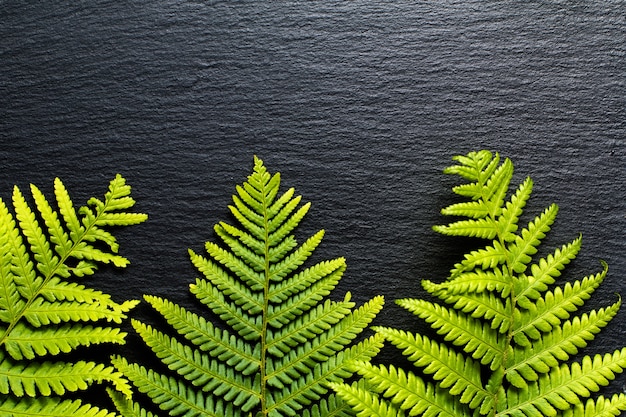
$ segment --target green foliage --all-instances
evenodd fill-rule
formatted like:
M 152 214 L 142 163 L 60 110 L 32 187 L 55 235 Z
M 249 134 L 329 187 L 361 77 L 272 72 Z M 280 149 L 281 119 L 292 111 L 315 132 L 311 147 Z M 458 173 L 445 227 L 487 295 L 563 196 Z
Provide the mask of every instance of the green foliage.
M 123 344 L 126 334 L 119 329 L 104 323 L 120 324 L 137 301 L 114 302 L 109 295 L 76 282 L 75 278 L 93 274 L 99 264 L 112 264 L 118 267 L 125 267 L 129 261 L 118 254 L 119 246 L 115 238 L 107 229 L 114 226 L 125 226 L 141 223 L 148 217 L 144 214 L 126 212 L 135 204 L 124 179 L 118 175 L 110 184 L 104 199 L 91 198 L 85 206 L 75 209 L 67 191 L 59 178 L 53 183 L 58 210 L 53 208 L 39 189 L 31 184 L 31 193 L 36 207 L 31 208 L 18 188 L 14 188 L 12 199 L 15 217 L 0 199 L 0 416 L 107 416 L 113 414 L 75 399 L 69 399 L 66 394 L 85 389 L 95 382 L 107 382 L 126 395 L 131 395 L 130 387 L 122 375 L 112 367 L 98 363 L 68 359 L 55 361 L 52 357 L 72 352 L 79 348 L 102 343 Z
M 213 228 L 221 243 L 206 242 L 207 257 L 189 250 L 192 263 L 203 276 L 190 285 L 191 292 L 206 310 L 213 321 L 160 297 L 145 295 L 145 300 L 164 318 L 176 334 L 172 336 L 150 325 L 134 320 L 133 327 L 154 353 L 171 372 L 161 373 L 118 357 L 114 361 L 115 366 L 128 377 L 138 390 L 171 416 L 308 416 L 350 416 L 350 408 L 328 393 L 327 383 L 338 382 L 353 375 L 348 366 L 355 361 L 367 361 L 382 347 L 382 335 L 375 335 L 360 341 L 356 339 L 383 306 L 383 297 L 376 297 L 356 309 L 348 294 L 340 301 L 333 301 L 327 297 L 338 283 L 346 267 L 343 257 L 310 265 L 307 261 L 322 239 L 324 231 L 316 233 L 299 246 L 292 233 L 309 210 L 310 203 L 303 204 L 292 188 L 280 194 L 280 175 L 268 173 L 261 159 L 255 158 L 254 171 L 243 185 L 237 186 L 230 209 L 237 225 L 221 222 Z M 111 392 L 120 413 L 127 417 L 152 415 L 137 403 Z
M 507 200 L 514 167 L 509 159 L 500 162 L 499 154 L 482 151 L 456 157 L 457 164 L 446 169 L 445 173 L 458 175 L 468 181 L 453 188 L 455 193 L 469 200 L 450 205 L 442 210 L 443 214 L 465 218 L 446 225 L 433 227 L 438 232 L 453 236 L 474 237 L 490 241 L 486 247 L 469 252 L 454 266 L 448 279 L 440 284 L 424 279 L 423 288 L 441 302 L 418 299 L 400 299 L 397 303 L 429 324 L 438 336 L 431 337 L 386 327 L 375 327 L 376 332 L 401 350 L 417 369 L 409 371 L 363 361 L 355 365 L 363 380 L 352 385 L 341 383 L 331 384 L 338 396 L 351 405 L 358 416 L 507 416 L 520 417 L 565 416 L 569 417 L 616 416 L 626 409 L 626 396 L 618 393 L 609 398 L 592 396 L 626 367 L 626 348 L 602 355 L 583 356 L 579 353 L 617 313 L 621 300 L 605 308 L 582 313 L 578 312 L 606 276 L 607 266 L 599 273 L 558 286 L 557 280 L 565 266 L 575 258 L 581 246 L 581 236 L 537 260 L 537 251 L 556 217 L 558 206 L 552 205 L 532 220 L 525 228 L 518 230 L 519 219 L 532 190 L 533 182 L 528 177 Z

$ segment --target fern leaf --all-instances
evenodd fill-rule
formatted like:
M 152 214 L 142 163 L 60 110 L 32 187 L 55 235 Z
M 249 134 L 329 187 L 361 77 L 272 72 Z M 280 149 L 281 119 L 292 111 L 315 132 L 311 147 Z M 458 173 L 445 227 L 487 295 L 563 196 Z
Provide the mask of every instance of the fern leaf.
M 444 169 L 445 174 L 453 175 L 458 175 L 469 181 L 474 181 L 484 183 L 488 177 L 492 175 L 499 162 L 499 154 L 492 155 L 491 151 L 484 150 L 470 152 L 466 155 L 457 155 L 451 158 L 459 163 L 457 165 L 449 166 Z
M 487 320 L 491 323 L 491 328 L 496 329 L 503 333 L 510 329 L 511 323 L 512 306 L 509 300 L 503 300 L 490 293 L 475 293 L 451 295 L 437 292 L 437 288 L 431 286 L 431 282 L 423 281 L 422 284 L 427 291 L 432 293 L 447 303 L 452 305 L 454 309 L 470 315 L 472 317 Z
M 519 278 L 515 283 L 515 293 L 517 296 L 516 302 L 520 307 L 528 309 L 531 304 L 540 297 L 541 293 L 547 290 L 549 285 L 553 284 L 567 264 L 576 257 L 581 247 L 582 242 L 582 238 L 580 237 L 556 250 L 545 258 L 542 258 L 538 263 L 531 265 L 531 275 L 521 274 Z
M 488 407 L 493 399 L 481 384 L 478 363 L 462 356 L 442 345 L 426 337 L 409 333 L 394 329 L 378 327 L 376 331 L 384 335 L 387 340 L 402 350 L 404 355 L 418 367 L 423 368 L 423 372 L 433 377 L 437 381 L 439 386 L 448 390 L 451 395 L 460 396 L 460 403 L 467 404 L 472 408 Z
M 517 273 L 523 273 L 526 269 L 526 265 L 533 259 L 530 257 L 536 253 L 536 248 L 540 243 L 550 229 L 550 225 L 553 223 L 559 209 L 554 203 L 532 222 L 529 224 L 528 228 L 522 230 L 520 235 L 516 236 L 514 243 L 507 248 L 509 255 L 508 264 L 511 270 Z
M 276 360 L 271 366 L 271 371 L 267 373 L 268 383 L 281 387 L 286 383 L 291 383 L 296 378 L 310 371 L 320 362 L 326 362 L 347 346 L 371 321 L 382 307 L 382 297 L 376 297 L 352 313 L 348 314 L 334 326 L 330 326 L 328 330 L 314 338 L 308 338 L 300 342 L 298 346 L 290 350 L 288 355 L 284 355 L 284 351 L 279 353 Z M 380 347 L 376 348 L 371 347 L 373 355 Z M 268 346 L 268 352 L 272 352 Z
M 68 325 L 57 327 L 45 327 L 36 332 L 28 326 L 19 322 L 5 341 L 5 348 L 11 357 L 18 360 L 25 359 L 33 359 L 38 356 L 53 355 L 70 352 L 79 346 L 89 346 L 93 344 L 108 343 L 123 344 L 126 334 L 117 328 L 96 327 L 81 325 Z
M 40 290 L 40 294 L 47 302 L 64 301 L 73 301 L 81 303 L 96 303 L 104 305 L 115 305 L 110 295 L 84 286 L 84 285 L 66 281 L 56 277 L 50 279 L 45 287 Z
M 518 222 L 528 199 L 529 199 L 532 192 L 533 184 L 531 178 L 527 178 L 519 187 L 517 191 L 506 204 L 497 220 L 497 231 L 496 235 L 501 237 L 505 241 L 509 242 L 515 240 L 516 236 L 515 233 L 518 228 Z
M 261 271 L 256 271 L 255 269 L 234 253 L 230 252 L 211 242 L 207 242 L 205 248 L 211 257 L 235 273 L 246 285 L 250 287 L 251 291 L 260 291 L 263 287 L 262 276 Z
M 291 273 L 299 267 L 306 261 L 321 242 L 324 235 L 324 231 L 319 231 L 293 252 L 274 264 L 270 270 L 270 280 L 272 281 L 281 282 L 287 275 Z
M 54 184 L 54 190 L 59 210 L 70 233 L 70 238 L 74 244 L 82 239 L 80 236 L 84 233 L 84 229 L 82 226 L 68 192 L 63 183 L 59 179 L 55 179 Z
M 471 354 L 472 358 L 478 360 L 484 365 L 489 365 L 493 371 L 501 366 L 505 350 L 503 338 L 491 328 L 482 326 L 480 321 L 471 317 L 458 313 L 454 310 L 446 308 L 438 304 L 423 300 L 409 299 L 396 300 L 398 304 L 427 322 L 441 335 L 444 336 L 444 340 L 462 348 L 467 353 Z
M 455 157 L 457 165 L 444 169 L 445 173 L 458 175 L 468 182 L 453 186 L 453 192 L 467 199 L 444 208 L 441 214 L 463 218 L 443 226 L 435 226 L 434 230 L 446 235 L 476 237 L 487 241 L 484 246 L 466 253 L 444 282 L 422 281 L 423 288 L 437 299 L 432 301 L 404 298 L 396 302 L 430 325 L 438 333 L 432 338 L 391 328 L 374 328 L 403 353 L 420 373 L 426 375 L 424 381 L 411 373 L 384 365 L 356 364 L 362 379 L 358 385 L 332 384 L 335 391 L 360 415 L 384 414 L 390 407 L 423 416 L 446 415 L 467 417 L 490 416 L 539 417 L 550 416 L 580 417 L 619 416 L 626 408 L 626 396 L 619 394 L 608 398 L 586 399 L 606 385 L 626 368 L 626 347 L 612 354 L 583 356 L 582 351 L 617 313 L 622 299 L 609 306 L 575 315 L 603 281 L 609 270 L 604 262 L 602 272 L 574 281 L 554 285 L 566 266 L 578 255 L 582 240 L 580 236 L 540 259 L 533 259 L 556 218 L 558 207 L 552 204 L 519 231 L 519 224 L 534 184 L 530 178 L 525 179 L 507 201 L 506 197 L 513 172 L 512 162 L 488 151 L 479 151 Z M 434 408 L 425 408 L 437 403 L 451 407 L 447 415 Z M 570 362 L 575 355 L 582 357 L 580 362 Z M 438 394 L 425 396 L 428 389 Z
M 557 287 L 552 291 L 546 292 L 545 296 L 537 300 L 535 306 L 526 312 L 517 311 L 514 318 L 518 324 L 516 329 L 512 333 L 514 340 L 521 345 L 527 345 L 529 342 L 528 338 L 535 339 L 540 338 L 542 332 L 547 332 L 551 331 L 553 327 L 558 326 L 562 320 L 569 318 L 571 312 L 576 311 L 591 295 L 604 279 L 608 270 L 606 263 L 603 272 L 590 277 L 586 277 L 581 281 L 576 281 L 572 284 L 567 282 L 563 288 Z
M 507 157 L 503 163 L 494 170 L 492 174 L 488 176 L 482 191 L 481 199 L 485 201 L 489 208 L 490 216 L 494 218 L 500 215 L 503 209 L 505 197 L 511 180 L 513 175 L 513 164 Z
M 121 374 L 110 367 L 95 363 L 82 361 L 71 363 L 60 362 L 56 363 L 47 362 L 39 363 L 25 363 L 17 364 L 8 358 L 2 358 L 0 364 L 0 394 L 12 394 L 18 397 L 27 396 L 32 397 L 43 396 L 48 397 L 54 394 L 61 396 L 68 392 L 73 392 L 87 389 L 93 382 L 111 381 L 121 393 L 130 395 L 130 388 Z
M 51 250 L 47 239 L 40 228 L 34 214 L 26 202 L 19 189 L 16 187 L 13 194 L 13 203 L 19 226 L 29 245 L 33 253 L 37 268 L 42 275 L 46 276 L 50 276 L 54 274 L 57 266 L 60 262 L 58 258 L 54 256 Z
M 403 417 L 405 414 L 388 402 L 371 393 L 367 390 L 360 387 L 355 382 L 351 385 L 335 383 L 329 384 L 341 398 L 353 407 L 357 417 Z
M 462 220 L 449 224 L 446 226 L 434 226 L 433 229 L 437 232 L 451 236 L 464 236 L 485 239 L 493 239 L 496 235 L 498 226 L 488 219 L 484 218 L 474 220 Z M 467 206 L 462 206 L 462 210 L 468 210 Z M 457 208 L 456 213 L 460 212 L 461 210 Z M 488 207 L 484 207 L 485 211 L 487 211 Z
M 213 402 L 210 397 L 197 390 L 190 388 L 181 381 L 157 373 L 135 364 L 130 364 L 122 358 L 113 358 L 113 364 L 132 381 L 139 391 L 149 396 L 160 409 L 174 416 L 180 415 L 191 416 L 206 416 L 219 417 L 227 415 L 237 416 L 243 414 L 223 414 L 224 408 L 222 402 Z M 231 412 L 231 407 L 227 410 Z
M 84 417 L 115 417 L 115 414 L 84 403 L 84 406 L 80 400 L 63 400 L 53 397 L 46 397 L 35 399 L 30 398 L 18 399 L 10 397 L 4 397 L 0 399 L 0 415 L 16 417 L 30 417 L 34 416 L 59 417 L 74 417 L 77 415 Z
M 119 175 L 111 181 L 103 202 L 87 216 L 82 208 L 77 212 L 64 185 L 59 179 L 55 179 L 54 186 L 57 208 L 53 207 L 37 187 L 31 184 L 30 190 L 35 203 L 32 207 L 17 186 L 13 188 L 12 201 L 15 217 L 4 203 L 0 200 L 0 323 L 0 415 L 73 415 L 77 412 L 89 416 L 111 415 L 107 411 L 76 401 L 63 400 L 66 394 L 84 390 L 94 383 L 106 383 L 125 395 L 130 396 L 130 388 L 124 378 L 114 368 L 97 363 L 81 361 L 51 361 L 46 358 L 73 352 L 76 348 L 105 343 L 124 344 L 126 333 L 115 327 L 93 326 L 94 322 L 109 322 L 120 324 L 137 301 L 116 302 L 107 294 L 73 282 L 74 278 L 94 273 L 99 263 L 112 263 L 118 266 L 127 266 L 128 260 L 117 253 L 119 246 L 106 227 L 136 224 L 146 220 L 146 214 L 121 211 L 132 207 L 134 203 L 124 179 Z M 99 241 L 109 246 L 111 253 L 102 246 L 92 246 Z M 16 400 L 24 395 L 32 398 Z
M 47 228 L 48 233 L 50 237 L 50 242 L 54 245 L 54 249 L 60 258 L 66 258 L 71 252 L 73 245 L 62 224 L 57 214 L 50 205 L 41 191 L 35 186 L 31 184 L 31 192 L 37 208 Z M 64 271 L 59 273 L 65 277 L 67 276 Z
M 450 394 L 443 390 L 437 389 L 433 384 L 425 382 L 414 374 L 392 366 L 374 366 L 368 363 L 359 363 L 359 373 L 367 379 L 370 389 L 379 393 L 390 400 L 399 410 L 408 411 L 410 415 L 418 415 L 448 417 L 454 417 L 459 414 L 459 410 L 455 408 Z
M 118 358 L 113 363 L 143 393 L 170 415 L 268 416 L 275 417 L 299 415 L 322 417 L 350 415 L 347 405 L 329 393 L 329 383 L 340 382 L 354 373 L 352 362 L 371 359 L 382 347 L 382 337 L 378 335 L 358 341 L 358 337 L 367 327 L 382 308 L 383 298 L 378 296 L 358 307 L 350 299 L 350 293 L 337 301 L 329 298 L 346 268 L 344 257 L 315 263 L 309 259 L 324 237 L 324 230 L 315 233 L 299 246 L 293 233 L 310 209 L 310 203 L 303 203 L 293 188 L 280 193 L 280 174 L 269 174 L 261 160 L 255 157 L 253 171 L 242 185 L 237 185 L 229 208 L 236 225 L 220 222 L 213 228 L 219 241 L 205 243 L 206 254 L 189 253 L 192 263 L 201 274 L 189 289 L 215 322 L 166 300 L 153 296 L 144 297 L 177 333 L 172 336 L 148 324 L 133 321 L 133 326 L 141 338 L 168 369 L 162 374 Z M 135 406 L 119 403 L 126 410 Z
M 596 400 L 590 399 L 584 404 L 576 404 L 571 408 L 567 410 L 563 413 L 563 417 L 587 417 L 591 416 L 598 417 L 612 417 L 620 415 L 626 408 L 626 395 L 622 394 L 616 394 L 609 398 L 601 396 Z
M 123 313 L 126 308 L 115 308 L 109 305 L 93 304 L 87 304 L 73 301 L 51 302 L 38 298 L 31 303 L 31 307 L 24 314 L 24 319 L 28 321 L 32 326 L 37 327 L 71 321 L 77 322 L 81 321 L 86 322 L 91 321 L 93 322 L 104 319 L 119 323 L 127 316 Z
M 161 314 L 174 329 L 201 350 L 233 367 L 244 375 L 248 375 L 258 370 L 260 365 L 258 348 L 254 350 L 248 345 L 232 336 L 227 330 L 214 327 L 211 322 L 196 314 L 187 311 L 183 308 L 167 300 L 152 296 L 145 296 L 146 300 Z
M 0 321 L 7 323 L 11 323 L 17 318 L 24 307 L 25 301 L 22 300 L 15 281 L 14 269 L 13 265 L 14 253 L 13 249 L 17 233 L 14 225 L 14 221 L 5 204 L 0 199 L 0 248 L 2 256 L 0 260 Z
M 539 412 L 543 415 L 553 415 L 559 410 L 566 410 L 580 401 L 580 397 L 584 398 L 590 396 L 592 392 L 597 392 L 601 386 L 606 386 L 626 365 L 626 347 L 611 354 L 597 355 L 593 357 L 585 356 L 581 362 L 575 362 L 571 366 L 565 365 L 555 368 L 548 374 L 541 376 L 533 388 L 522 391 L 517 391 L 513 388 L 509 390 L 509 409 L 505 415 L 515 415 L 518 410 L 527 415 Z
M 291 322 L 298 316 L 307 311 L 326 297 L 338 283 L 346 268 L 345 259 L 341 258 L 333 261 L 328 261 L 318 264 L 299 273 L 283 285 L 272 286 L 269 290 L 269 298 L 274 301 L 268 310 L 268 324 L 275 328 L 279 328 Z
M 485 270 L 492 269 L 499 265 L 504 264 L 507 260 L 507 252 L 505 247 L 498 241 L 493 241 L 493 245 L 477 250 L 471 252 L 465 255 L 463 261 L 455 265 L 451 272 L 451 278 L 453 278 L 464 272 L 472 271 L 478 268 Z
M 441 214 L 451 216 L 461 216 L 468 217 L 472 219 L 481 219 L 485 218 L 489 214 L 488 209 L 485 204 L 481 201 L 471 201 L 467 202 L 456 203 L 451 205 L 441 210 Z M 475 222 L 469 222 L 468 224 L 478 224 Z M 463 233 L 459 233 L 459 235 L 466 235 Z M 445 226 L 441 230 L 446 230 Z
M 141 407 L 138 403 L 135 402 L 131 399 L 127 398 L 120 393 L 109 388 L 107 388 L 107 392 L 115 405 L 117 410 L 120 412 L 123 417 L 156 417 L 154 414 Z
M 258 292 L 252 292 L 246 286 L 242 284 L 236 279 L 227 274 L 220 268 L 212 262 L 190 250 L 189 252 L 191 260 L 195 267 L 206 277 L 208 281 L 197 281 L 195 287 L 198 291 L 210 292 L 209 286 L 213 286 L 235 301 L 236 305 L 252 314 L 258 314 L 262 309 L 262 298 Z
M 428 281 L 429 292 L 440 295 L 456 295 L 466 293 L 478 293 L 486 291 L 495 291 L 500 292 L 502 297 L 509 296 L 512 286 L 510 277 L 504 275 L 499 267 L 491 270 L 485 271 L 479 269 L 461 274 L 456 276 L 452 279 L 439 284 Z
M 260 401 L 257 394 L 260 383 L 258 376 L 242 376 L 229 371 L 224 365 L 217 361 L 211 360 L 209 356 L 193 350 L 189 347 L 158 331 L 137 321 L 133 321 L 134 328 L 146 343 L 168 367 L 205 392 L 212 392 L 221 396 L 238 406 L 245 405 L 244 411 L 248 411 Z
M 351 308 L 354 307 L 354 303 L 348 301 L 340 302 L 332 302 L 328 300 L 322 305 L 318 305 L 317 308 L 305 315 L 298 318 L 296 322 L 285 331 L 271 332 L 268 335 L 268 351 L 276 356 L 281 357 L 290 352 L 292 348 L 323 333 L 350 313 Z
M 261 338 L 263 330 L 262 321 L 256 316 L 249 314 L 234 303 L 229 301 L 221 291 L 211 285 L 206 281 L 197 280 L 196 284 L 191 284 L 190 290 L 196 297 L 199 301 L 207 306 L 225 322 L 230 326 L 243 338 L 247 340 L 257 340 Z
M 333 395 L 329 395 L 328 399 L 323 399 L 318 402 L 320 403 L 315 404 L 309 409 L 305 409 L 302 414 L 302 417 L 319 417 L 323 416 L 330 417 L 353 417 L 354 415 L 350 407 L 345 402 Z
M 506 367 L 506 376 L 509 382 L 519 388 L 527 388 L 527 381 L 536 381 L 539 374 L 546 373 L 561 362 L 567 361 L 573 355 L 577 354 L 581 348 L 586 347 L 588 342 L 616 315 L 621 303 L 618 302 L 608 308 L 590 312 L 563 323 L 562 326 L 556 327 L 549 333 L 543 335 L 543 337 L 524 348 L 514 348 L 514 355 L 509 356 L 510 361 Z

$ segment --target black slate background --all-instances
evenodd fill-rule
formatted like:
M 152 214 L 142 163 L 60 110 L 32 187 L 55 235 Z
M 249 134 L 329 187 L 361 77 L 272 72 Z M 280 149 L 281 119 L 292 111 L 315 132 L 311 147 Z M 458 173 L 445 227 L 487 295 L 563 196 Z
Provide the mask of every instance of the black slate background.
M 350 291 L 358 303 L 383 293 L 388 303 L 375 323 L 417 330 L 426 328 L 392 303 L 395 298 L 424 296 L 419 279 L 441 280 L 472 243 L 435 235 L 429 227 L 444 221 L 438 209 L 456 200 L 449 189 L 457 180 L 440 174 L 453 155 L 486 148 L 511 158 L 516 166 L 515 184 L 530 174 L 536 187 L 526 211 L 526 222 L 554 201 L 560 205 L 560 216 L 545 244 L 544 254 L 583 233 L 583 250 L 564 276 L 573 280 L 600 270 L 599 258 L 610 263 L 609 275 L 588 306 L 596 308 L 616 301 L 618 293 L 626 294 L 626 176 L 625 76 L 626 26 L 623 1 L 456 1 L 422 2 L 234 1 L 96 1 L 71 3 L 55 1 L 43 3 L 8 1 L 0 2 L 0 195 L 8 203 L 14 183 L 25 191 L 31 182 L 50 195 L 54 176 L 62 178 L 77 205 L 104 192 L 109 180 L 119 171 L 133 187 L 138 209 L 151 215 L 148 223 L 118 232 L 123 252 L 133 264 L 123 272 L 105 269 L 89 281 L 122 300 L 154 293 L 195 309 L 186 287 L 197 275 L 187 259 L 187 247 L 201 252 L 204 241 L 214 239 L 212 224 L 231 218 L 226 207 L 236 184 L 243 182 L 252 169 L 253 154 L 261 157 L 272 172 L 281 171 L 284 187 L 294 187 L 314 206 L 297 234 L 301 241 L 323 227 L 327 235 L 314 260 L 346 256 L 349 268 L 335 295 Z M 608 351 L 626 345 L 625 313 L 621 311 L 587 353 Z M 104 359 L 113 351 L 143 360 L 146 353 L 133 335 L 125 348 L 98 352 Z M 150 322 L 156 317 L 143 305 L 132 316 Z M 379 360 L 402 363 L 398 353 L 389 348 Z M 611 389 L 624 391 L 624 376 Z

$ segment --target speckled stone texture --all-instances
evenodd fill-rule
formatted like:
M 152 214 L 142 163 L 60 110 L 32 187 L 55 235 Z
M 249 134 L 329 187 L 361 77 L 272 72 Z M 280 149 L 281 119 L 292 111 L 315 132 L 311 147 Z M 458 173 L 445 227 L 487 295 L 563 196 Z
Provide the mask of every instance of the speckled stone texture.
M 544 254 L 583 233 L 583 250 L 564 276 L 571 281 L 600 270 L 600 258 L 610 263 L 610 275 L 587 306 L 595 308 L 612 303 L 626 292 L 626 114 L 625 106 L 626 28 L 623 1 L 576 2 L 464 1 L 411 2 L 245 1 L 92 1 L 77 5 L 59 1 L 41 3 L 5 1 L 0 6 L 0 196 L 8 202 L 14 183 L 24 190 L 33 182 L 50 195 L 53 177 L 61 177 L 78 205 L 94 194 L 102 195 L 109 180 L 119 171 L 133 187 L 138 210 L 149 213 L 148 223 L 119 232 L 123 252 L 133 264 L 123 272 L 104 269 L 91 282 L 122 300 L 153 293 L 195 309 L 187 287 L 198 274 L 188 262 L 187 247 L 201 252 L 205 240 L 214 240 L 213 223 L 232 220 L 227 209 L 235 185 L 243 182 L 252 169 L 253 154 L 261 157 L 271 172 L 281 171 L 284 187 L 294 187 L 314 206 L 297 234 L 300 242 L 323 227 L 327 235 L 314 260 L 346 256 L 349 268 L 335 295 L 340 298 L 348 289 L 359 304 L 377 294 L 384 294 L 388 303 L 375 323 L 422 331 L 426 326 L 392 303 L 398 297 L 424 297 L 420 279 L 442 280 L 473 242 L 438 236 L 430 227 L 444 221 L 438 210 L 455 200 L 450 188 L 457 180 L 440 174 L 453 155 L 486 148 L 511 158 L 516 166 L 515 185 L 531 175 L 536 186 L 523 221 L 528 221 L 554 201 L 561 212 L 544 246 Z M 586 352 L 602 352 L 626 346 L 626 311 L 622 311 Z M 133 335 L 127 348 L 101 350 L 102 358 L 120 350 L 132 358 L 148 356 Z M 143 304 L 132 315 L 150 322 L 156 316 Z M 402 362 L 398 351 L 386 348 L 379 360 Z M 626 380 L 622 375 L 611 389 L 622 391 Z

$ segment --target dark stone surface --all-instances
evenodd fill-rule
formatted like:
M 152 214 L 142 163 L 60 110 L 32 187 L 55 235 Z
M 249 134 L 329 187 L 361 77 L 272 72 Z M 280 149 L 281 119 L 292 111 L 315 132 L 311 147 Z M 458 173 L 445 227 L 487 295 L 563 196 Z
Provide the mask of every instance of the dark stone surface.
M 149 223 L 119 232 L 123 252 L 133 263 L 125 272 L 101 271 L 91 282 L 122 300 L 152 293 L 192 307 L 186 286 L 197 276 L 186 256 L 187 247 L 200 252 L 204 241 L 213 239 L 212 224 L 230 218 L 226 207 L 235 188 L 251 172 L 253 155 L 261 157 L 272 172 L 281 171 L 284 187 L 294 187 L 314 206 L 298 233 L 300 242 L 321 227 L 327 230 L 325 241 L 314 257 L 318 260 L 346 256 L 349 268 L 336 294 L 350 290 L 359 303 L 383 293 L 388 303 L 376 323 L 411 329 L 424 328 L 392 303 L 395 298 L 424 296 L 419 279 L 441 280 L 469 246 L 431 232 L 431 225 L 446 221 L 437 212 L 454 198 L 449 188 L 457 181 L 440 173 L 454 155 L 486 147 L 512 159 L 516 167 L 515 184 L 530 174 L 536 187 L 526 211 L 525 222 L 555 201 L 562 210 L 543 250 L 553 249 L 583 233 L 583 250 L 564 277 L 575 280 L 600 269 L 599 258 L 610 263 L 609 275 L 588 306 L 596 308 L 616 301 L 616 293 L 625 294 L 626 248 L 626 142 L 625 107 L 626 29 L 623 2 L 445 1 L 433 2 L 336 2 L 310 1 L 245 2 L 99 1 L 68 6 L 66 2 L 2 2 L 0 15 L 0 196 L 8 202 L 14 183 L 24 190 L 33 182 L 50 196 L 53 177 L 61 177 L 78 205 L 94 194 L 100 195 L 116 172 L 122 173 L 133 187 L 138 209 L 150 215 Z M 626 313 L 621 312 L 592 346 L 590 352 L 612 350 L 626 345 Z M 155 318 L 147 308 L 139 307 L 133 316 L 147 320 Z M 141 346 L 131 337 L 131 354 L 142 355 Z M 385 351 L 382 360 L 400 360 L 396 351 Z M 621 376 L 613 390 L 621 390 L 626 380 Z

